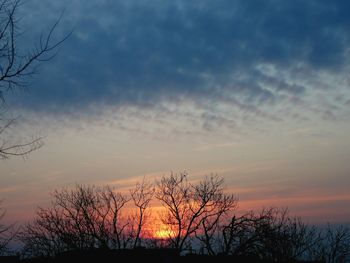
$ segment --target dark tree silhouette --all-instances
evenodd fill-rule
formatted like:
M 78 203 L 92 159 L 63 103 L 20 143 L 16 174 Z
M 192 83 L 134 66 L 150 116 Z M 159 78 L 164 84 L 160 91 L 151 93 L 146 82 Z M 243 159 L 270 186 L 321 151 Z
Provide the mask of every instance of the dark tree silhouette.
M 288 209 L 269 208 L 271 209 L 264 209 L 259 213 L 256 214 L 252 212 L 239 217 L 234 216 L 229 224 L 222 228 L 222 254 L 239 256 L 244 255 L 250 255 L 260 259 L 275 262 L 293 262 L 305 258 L 308 252 L 314 244 L 315 240 L 315 228 L 308 226 L 302 222 L 300 218 L 289 216 Z
M 197 238 L 203 246 L 204 253 L 211 255 L 215 255 L 218 248 L 219 243 L 217 242 L 217 238 L 220 233 L 221 226 L 227 222 L 230 215 L 231 217 L 233 212 L 237 206 L 237 199 L 232 195 L 225 194 L 222 187 L 223 181 L 222 179 L 216 180 L 216 182 L 212 181 L 213 177 L 210 181 L 202 181 L 202 190 L 203 196 L 211 194 L 203 194 L 211 188 L 213 189 L 209 191 L 215 191 L 215 193 L 212 197 L 213 208 L 205 212 L 199 230 L 195 233 Z M 209 183 L 211 186 L 207 187 Z
M 349 228 L 342 225 L 337 226 L 333 226 L 328 224 L 325 229 L 320 231 L 317 236 L 314 246 L 312 246 L 311 251 L 311 258 L 327 263 L 343 263 L 350 262 L 350 232 Z
M 35 220 L 31 223 L 26 225 L 20 234 L 20 238 L 24 245 L 24 251 L 26 254 L 39 256 L 53 256 L 64 251 L 75 250 L 84 250 L 98 248 L 115 248 L 120 249 L 126 247 L 128 238 L 125 236 L 124 231 L 128 223 L 122 216 L 122 209 L 129 200 L 126 196 L 109 187 L 98 187 L 77 185 L 73 190 L 65 189 L 54 192 L 51 207 L 38 209 Z
M 154 194 L 155 188 L 154 190 L 154 185 L 150 182 L 144 178 L 140 183 L 138 182 L 134 188 L 130 190 L 130 195 L 134 205 L 137 209 L 136 213 L 131 215 L 132 222 L 135 224 L 132 228 L 132 236 L 134 237 L 133 248 L 141 246 L 141 239 L 143 228 L 147 221 L 150 215 L 149 210 L 149 206 Z
M 23 50 L 19 42 L 19 19 L 17 16 L 17 11 L 22 1 L 20 0 L 1 0 L 0 3 L 0 108 L 2 111 L 0 114 L 0 159 L 6 159 L 12 156 L 24 156 L 33 151 L 39 148 L 43 145 L 41 138 L 36 138 L 23 142 L 15 142 L 8 138 L 6 133 L 15 124 L 15 119 L 5 117 L 5 94 L 9 91 L 28 86 L 28 79 L 36 73 L 36 68 L 40 63 L 51 59 L 56 53 L 59 45 L 68 38 L 69 34 L 58 41 L 54 41 L 53 34 L 61 18 L 57 20 L 46 35 L 42 34 L 39 39 L 37 44 L 30 50 Z
M 187 179 L 187 174 L 172 174 L 168 177 L 164 177 L 157 183 L 156 194 L 156 198 L 161 202 L 165 209 L 164 213 L 161 216 L 161 220 L 169 229 L 173 235 L 169 235 L 169 239 L 171 246 L 181 251 L 189 246 L 190 239 L 197 234 L 197 238 L 204 230 L 204 238 L 202 240 L 207 246 L 208 251 L 212 250 L 209 236 L 222 215 L 236 207 L 236 198 L 232 195 L 228 195 L 224 193 L 223 184 L 223 180 L 217 176 L 213 176 L 207 177 L 203 180 L 197 183 L 190 183 Z
M 343 226 L 336 227 L 328 225 L 324 230 L 305 223 L 298 217 L 290 216 L 287 209 L 270 208 L 257 212 L 251 212 L 238 216 L 236 211 L 237 199 L 232 195 L 225 193 L 222 179 L 217 176 L 206 177 L 202 180 L 192 182 L 187 179 L 187 174 L 172 174 L 163 177 L 154 185 L 144 179 L 129 191 L 130 196 L 123 194 L 108 186 L 102 187 L 76 185 L 74 189 L 63 189 L 54 191 L 51 206 L 38 209 L 34 221 L 24 226 L 18 236 L 24 245 L 23 255 L 51 257 L 64 252 L 83 254 L 87 251 L 107 252 L 116 255 L 124 255 L 136 253 L 149 253 L 138 246 L 156 249 L 167 248 L 176 253 L 188 251 L 201 254 L 203 260 L 212 260 L 210 256 L 214 256 L 225 261 L 252 262 L 300 262 L 306 260 L 327 263 L 344 263 L 350 260 L 350 230 Z M 158 214 L 162 223 L 161 230 L 169 234 L 168 238 L 157 239 L 156 228 L 153 235 L 144 235 L 148 225 L 152 226 L 149 211 L 153 198 L 161 203 L 163 211 Z M 0 253 L 4 251 L 9 239 L 0 239 Z M 2 233 L 8 233 L 9 228 L 0 224 L 0 238 Z M 5 214 L 1 213 L 0 222 Z M 14 235 L 7 235 L 11 239 Z
M 11 241 L 15 238 L 16 232 L 15 230 L 14 232 L 14 225 L 6 225 L 3 223 L 6 212 L 2 205 L 2 201 L 0 201 L 0 256 L 4 255 L 9 252 L 9 248 L 8 246 Z

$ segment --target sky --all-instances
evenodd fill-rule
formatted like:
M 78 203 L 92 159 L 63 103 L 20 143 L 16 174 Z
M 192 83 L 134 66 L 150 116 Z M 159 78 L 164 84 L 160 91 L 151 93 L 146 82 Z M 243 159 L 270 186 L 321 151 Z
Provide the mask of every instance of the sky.
M 240 211 L 257 210 L 268 206 L 288 207 L 292 214 L 300 216 L 310 223 L 350 223 L 350 75 L 350 2 L 343 0 L 292 0 L 288 1 L 210 0 L 68 0 L 30 0 L 21 5 L 19 12 L 22 33 L 18 42 L 24 52 L 31 49 L 62 13 L 63 17 L 54 35 L 58 41 L 71 31 L 71 36 L 60 46 L 58 54 L 51 60 L 41 64 L 27 89 L 5 94 L 8 107 L 7 112 L 19 119 L 5 139 L 17 140 L 40 136 L 44 138 L 45 146 L 24 158 L 12 158 L 0 163 L 0 196 L 7 211 L 7 220 L 23 222 L 31 219 L 36 207 L 48 205 L 52 190 L 78 183 L 100 185 L 110 184 L 125 188 L 145 177 L 152 179 L 175 172 L 187 172 L 192 179 L 213 173 L 223 177 L 228 191 L 238 196 Z

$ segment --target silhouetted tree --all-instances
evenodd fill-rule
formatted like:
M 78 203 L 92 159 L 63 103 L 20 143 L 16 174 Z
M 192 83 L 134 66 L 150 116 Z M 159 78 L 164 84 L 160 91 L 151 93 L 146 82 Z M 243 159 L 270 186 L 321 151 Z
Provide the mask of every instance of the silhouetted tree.
M 24 243 L 24 255 L 37 256 L 53 256 L 66 251 L 82 251 L 98 249 L 128 249 L 144 245 L 150 248 L 165 247 L 172 248 L 179 252 L 193 249 L 207 255 L 221 255 L 252 258 L 262 262 L 296 262 L 302 260 L 315 260 L 327 263 L 344 263 L 350 260 L 350 230 L 344 226 L 334 227 L 329 226 L 321 231 L 316 227 L 307 225 L 298 217 L 290 216 L 287 209 L 269 208 L 256 213 L 252 211 L 240 216 L 234 214 L 238 200 L 232 195 L 225 193 L 222 179 L 217 176 L 206 177 L 202 180 L 192 182 L 187 180 L 187 174 L 171 174 L 160 179 L 155 186 L 144 179 L 129 191 L 130 196 L 117 192 L 109 186 L 99 187 L 78 185 L 72 189 L 64 189 L 53 191 L 51 207 L 38 209 L 34 221 L 24 226 L 19 235 L 20 240 Z M 168 239 L 151 239 L 144 233 L 149 213 L 150 203 L 154 197 L 164 206 L 159 216 L 164 228 L 163 238 L 168 234 Z M 10 238 L 1 239 L 1 235 L 10 229 L 0 224 L 0 253 L 4 251 Z M 131 207 L 126 204 L 134 205 L 134 214 Z M 5 214 L 1 213 L 0 222 Z
M 126 242 L 127 238 L 124 234 L 124 230 L 128 223 L 122 217 L 122 209 L 129 200 L 126 196 L 109 187 L 98 187 L 77 185 L 75 189 L 65 189 L 53 192 L 53 200 L 50 208 L 38 208 L 35 220 L 31 223 L 26 225 L 21 233 L 20 238 L 24 245 L 24 250 L 26 254 L 41 256 L 52 256 L 63 251 L 72 250 L 83 250 L 97 248 L 115 248 L 120 249 L 127 246 Z
M 218 235 L 220 235 L 220 231 L 223 224 L 227 223 L 229 216 L 232 216 L 232 212 L 236 209 L 237 205 L 237 199 L 233 195 L 229 195 L 224 193 L 224 189 L 222 188 L 223 180 L 219 178 L 212 186 L 204 185 L 210 183 L 210 181 L 205 181 L 201 182 L 202 186 L 202 191 L 203 193 L 212 187 L 212 188 L 216 193 L 212 197 L 213 201 L 213 205 L 211 209 L 204 214 L 199 230 L 195 233 L 197 238 L 203 246 L 204 252 L 210 255 L 215 255 L 219 245 L 218 240 Z
M 349 228 L 341 225 L 337 226 L 333 226 L 328 224 L 325 229 L 319 231 L 314 246 L 310 249 L 311 254 L 311 258 L 327 263 L 343 263 L 350 262 L 350 232 Z
M 219 238 L 219 242 L 222 246 L 219 252 L 224 255 L 232 255 L 236 256 L 245 255 L 252 255 L 255 245 L 259 238 L 255 234 L 255 221 L 262 219 L 258 217 L 252 212 L 249 213 L 239 217 L 233 216 L 228 224 L 222 226 L 220 230 L 221 230 L 222 234 Z
M 3 223 L 6 212 L 2 205 L 2 201 L 0 201 L 0 257 L 10 251 L 8 246 L 12 239 L 13 240 L 14 238 L 16 233 L 14 230 L 14 225 L 7 225 Z
M 302 258 L 313 243 L 314 234 L 314 230 L 309 228 L 307 225 L 302 222 L 300 218 L 289 216 L 288 209 L 280 209 L 272 208 L 270 209 L 263 210 L 259 217 L 260 220 L 255 221 L 255 233 L 258 237 L 258 243 L 261 247 L 256 250 L 258 256 L 263 259 L 278 262 L 291 262 Z
M 16 88 L 22 88 L 28 85 L 28 77 L 32 76 L 35 72 L 36 66 L 41 62 L 46 61 L 53 57 L 57 48 L 68 36 L 68 35 L 58 41 L 53 41 L 53 34 L 60 20 L 60 17 L 46 35 L 41 35 L 37 44 L 31 50 L 23 51 L 19 42 L 19 23 L 20 19 L 17 16 L 17 11 L 22 0 L 1 0 L 0 3 L 0 110 L 3 112 L 0 112 L 0 159 L 6 159 L 12 156 L 23 156 L 41 147 L 43 144 L 41 138 L 35 138 L 24 143 L 11 141 L 6 134 L 14 123 L 16 119 L 4 117 L 5 99 L 5 93 Z
M 149 210 L 150 201 L 152 200 L 155 191 L 154 186 L 152 183 L 143 178 L 142 182 L 138 182 L 134 188 L 130 190 L 130 195 L 134 205 L 137 209 L 136 213 L 131 215 L 132 220 L 135 224 L 132 229 L 132 235 L 134 240 L 133 243 L 133 249 L 141 245 L 141 235 L 145 224 L 150 215 Z
M 161 215 L 161 221 L 168 227 L 170 232 L 169 239 L 171 246 L 180 250 L 189 247 L 189 242 L 191 238 L 197 234 L 197 238 L 204 230 L 204 238 L 200 240 L 206 243 L 209 252 L 211 248 L 210 238 L 205 236 L 210 234 L 215 225 L 222 215 L 236 206 L 236 200 L 234 196 L 225 194 L 223 187 L 223 180 L 217 176 L 213 176 L 207 177 L 203 180 L 196 183 L 190 183 L 187 179 L 187 174 L 172 174 L 168 177 L 164 177 L 158 182 L 155 197 L 160 200 L 165 210 Z
M 260 259 L 275 262 L 293 262 L 299 259 L 305 258 L 309 249 L 314 245 L 315 239 L 315 229 L 306 225 L 297 217 L 290 217 L 286 209 L 271 208 L 262 210 L 258 215 L 252 212 L 240 217 L 233 217 L 228 225 L 222 228 L 222 242 L 223 248 L 222 250 L 224 254 L 239 255 L 249 255 L 254 256 Z

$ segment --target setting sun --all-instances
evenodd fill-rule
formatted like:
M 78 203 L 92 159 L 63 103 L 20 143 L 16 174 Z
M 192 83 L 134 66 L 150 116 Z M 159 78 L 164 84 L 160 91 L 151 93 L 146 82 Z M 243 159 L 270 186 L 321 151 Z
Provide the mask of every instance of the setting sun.
M 0 0 L 0 263 L 66 263 L 71 261 L 204 263 L 209 262 L 256 262 L 350 263 L 350 0 L 291 0 L 143 1 L 114 0 Z
M 154 234 L 154 238 L 161 239 L 166 239 L 174 237 L 176 235 L 175 232 L 169 229 L 165 226 L 162 226 L 162 227 L 155 231 Z

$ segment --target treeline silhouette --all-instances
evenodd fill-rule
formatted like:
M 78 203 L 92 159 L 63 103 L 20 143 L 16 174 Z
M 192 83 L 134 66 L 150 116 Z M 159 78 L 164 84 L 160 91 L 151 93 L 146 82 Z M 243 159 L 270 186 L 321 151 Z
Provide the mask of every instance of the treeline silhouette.
M 109 186 L 102 187 L 78 185 L 71 189 L 66 188 L 53 191 L 50 206 L 38 209 L 32 222 L 20 227 L 12 235 L 3 236 L 11 229 L 0 225 L 0 251 L 3 255 L 7 252 L 10 239 L 21 242 L 22 246 L 16 257 L 1 257 L 0 262 L 19 260 L 29 262 L 62 262 L 68 260 L 87 260 L 91 259 L 110 260 L 151 260 L 155 262 L 207 262 L 215 260 L 226 262 L 314 262 L 336 263 L 350 262 L 350 232 L 348 227 L 327 225 L 324 229 L 306 224 L 298 217 L 290 216 L 287 209 L 265 208 L 259 212 L 237 213 L 237 198 L 225 191 L 223 179 L 215 175 L 208 176 L 199 181 L 189 181 L 187 173 L 165 175 L 158 181 L 152 183 L 144 179 L 127 192 L 120 192 Z M 157 212 L 152 214 L 151 201 L 160 206 Z

